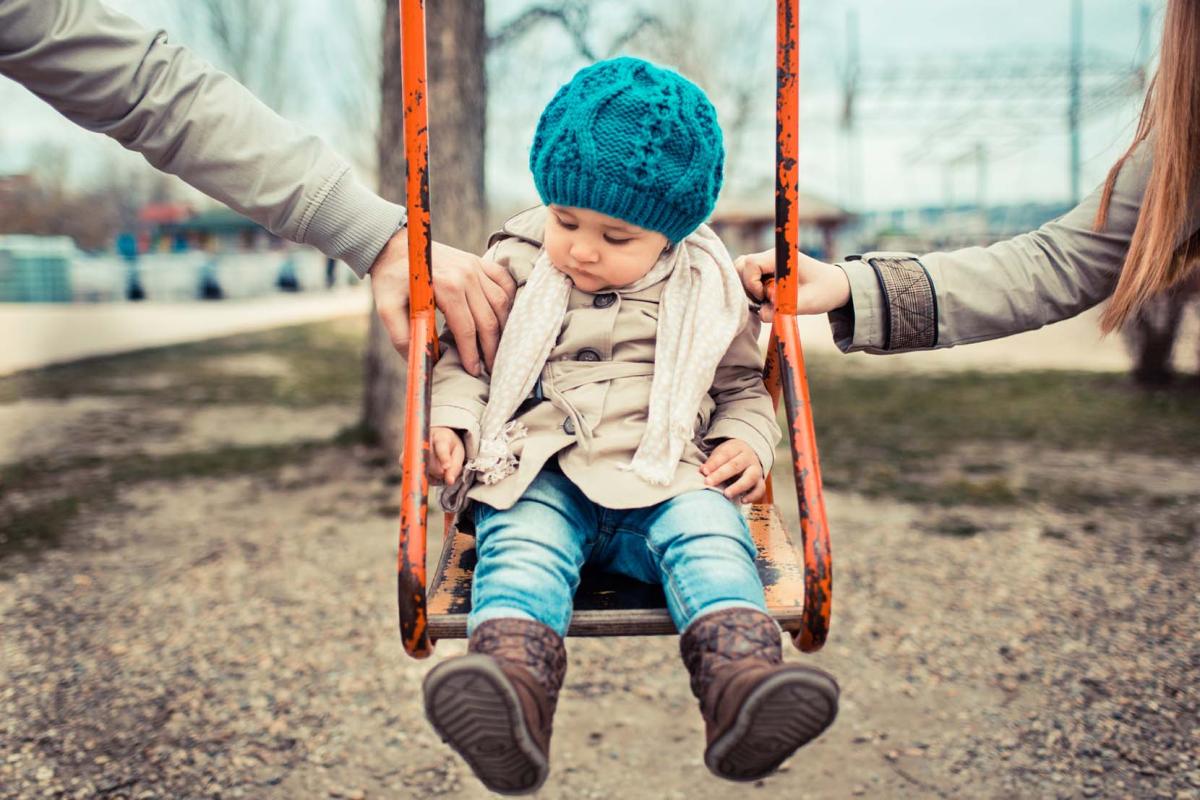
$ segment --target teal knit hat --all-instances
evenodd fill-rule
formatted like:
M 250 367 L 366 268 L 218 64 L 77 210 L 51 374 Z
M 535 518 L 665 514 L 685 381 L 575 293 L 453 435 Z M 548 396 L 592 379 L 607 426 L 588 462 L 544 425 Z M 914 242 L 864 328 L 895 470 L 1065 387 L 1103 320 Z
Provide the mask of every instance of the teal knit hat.
M 649 230 L 662 232 L 672 244 L 682 240 L 708 218 L 715 205 L 722 184 L 724 152 L 715 110 L 701 89 L 677 73 L 636 58 L 622 57 L 598 62 L 578 71 L 569 83 L 560 88 L 541 115 L 530 153 L 530 167 L 542 202 L 595 210 Z

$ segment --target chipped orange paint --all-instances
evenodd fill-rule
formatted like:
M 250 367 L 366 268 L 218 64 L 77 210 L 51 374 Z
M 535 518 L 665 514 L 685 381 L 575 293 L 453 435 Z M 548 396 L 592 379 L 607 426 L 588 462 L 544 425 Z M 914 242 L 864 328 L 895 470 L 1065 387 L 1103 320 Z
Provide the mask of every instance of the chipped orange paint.
M 771 354 L 775 359 L 767 367 L 768 386 L 777 402 L 779 387 L 784 397 L 790 433 L 805 566 L 804 625 L 794 639 L 798 647 L 806 652 L 820 649 L 829 633 L 832 593 L 831 554 L 804 360 L 795 316 L 797 308 L 799 238 L 798 197 L 799 91 L 799 0 L 777 0 L 777 104 L 776 181 L 776 255 L 774 301 L 776 314 L 773 325 Z
M 402 461 L 401 504 L 397 591 L 402 639 L 406 652 L 415 657 L 424 657 L 431 653 L 433 647 L 427 632 L 426 591 L 426 556 L 428 497 L 427 464 L 429 449 L 430 372 L 435 358 L 432 345 L 435 320 L 432 312 L 428 311 L 414 316 L 410 324 L 410 348 L 406 381 L 406 417 Z M 419 352 L 417 342 L 424 342 Z
M 832 599 L 832 570 L 830 545 L 808 388 L 797 322 L 794 314 L 777 314 L 774 321 L 774 333 L 777 338 L 780 375 L 788 424 L 791 432 L 791 445 L 805 565 L 805 601 L 804 624 L 799 634 L 794 637 L 797 646 L 808 653 L 820 649 L 828 636 Z
M 430 269 L 431 233 L 429 193 L 428 121 L 426 66 L 425 15 L 423 0 L 400 0 L 400 10 L 404 131 L 407 174 L 406 193 L 408 216 L 407 236 L 410 261 L 410 308 L 413 315 L 434 309 Z
M 429 639 L 426 603 L 426 554 L 428 499 L 429 416 L 432 366 L 437 357 L 437 341 L 430 267 L 431 237 L 429 202 L 428 124 L 424 6 L 422 0 L 400 0 L 404 133 L 407 165 L 406 194 L 408 213 L 407 235 L 410 273 L 410 340 L 406 386 L 406 419 L 403 444 L 400 523 L 397 582 L 400 632 L 405 651 L 411 656 L 420 658 L 431 654 L 434 643 Z
M 777 0 L 777 123 L 776 162 L 776 279 L 778 283 L 775 301 L 776 312 L 792 315 L 796 312 L 798 242 L 799 222 L 797 199 L 798 195 L 799 25 L 799 0 Z

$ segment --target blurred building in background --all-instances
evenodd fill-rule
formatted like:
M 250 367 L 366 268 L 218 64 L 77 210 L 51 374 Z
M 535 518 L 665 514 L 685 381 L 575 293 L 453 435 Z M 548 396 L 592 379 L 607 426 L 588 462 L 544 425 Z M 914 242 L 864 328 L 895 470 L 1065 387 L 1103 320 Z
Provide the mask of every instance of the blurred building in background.
M 219 207 L 198 211 L 185 203 L 165 202 L 148 204 L 141 209 L 136 239 L 139 252 L 175 252 L 202 251 L 212 253 L 239 253 L 262 252 L 284 249 L 286 242 L 251 220 L 226 207 Z
M 768 193 L 754 201 L 732 200 L 719 203 L 709 223 L 734 256 L 758 252 L 775 247 L 775 210 L 773 193 Z M 798 198 L 801 250 L 817 258 L 837 259 L 843 248 L 839 235 L 857 218 L 847 210 L 807 192 L 800 192 Z
M 348 267 L 331 261 L 314 249 L 288 243 L 229 208 L 217 207 L 198 211 L 183 202 L 146 203 L 137 213 L 135 226 L 115 233 L 110 248 L 91 252 L 81 249 L 70 235 L 0 234 L 0 302 L 45 303 L 78 302 L 111 302 L 129 300 L 180 301 L 259 297 L 282 291 L 288 292 L 321 290 L 356 281 Z M 0 181 L 0 189 L 16 202 L 29 183 L 19 175 Z

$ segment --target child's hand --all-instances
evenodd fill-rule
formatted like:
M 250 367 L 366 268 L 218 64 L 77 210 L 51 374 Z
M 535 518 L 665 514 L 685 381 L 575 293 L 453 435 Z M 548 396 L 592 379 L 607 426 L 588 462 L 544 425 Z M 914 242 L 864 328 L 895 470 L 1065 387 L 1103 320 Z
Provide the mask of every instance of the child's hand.
M 443 427 L 430 427 L 431 455 L 428 466 L 429 475 L 432 481 L 448 484 L 454 483 L 461 473 L 465 456 L 465 450 L 462 439 L 454 429 Z
M 765 497 L 766 489 L 763 471 L 757 455 L 746 442 L 736 439 L 727 439 L 717 446 L 704 464 L 700 468 L 701 473 L 706 476 L 706 485 L 715 486 L 738 476 L 736 480 L 724 490 L 724 495 L 732 500 L 740 497 L 742 503 L 758 502 Z

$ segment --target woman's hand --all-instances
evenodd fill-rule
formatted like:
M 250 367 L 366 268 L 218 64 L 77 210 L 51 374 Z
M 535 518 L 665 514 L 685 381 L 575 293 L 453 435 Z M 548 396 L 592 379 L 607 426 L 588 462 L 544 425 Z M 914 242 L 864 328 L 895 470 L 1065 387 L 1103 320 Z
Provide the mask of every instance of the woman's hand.
M 797 314 L 822 314 L 842 307 L 850 301 L 850 285 L 846 274 L 839 267 L 816 260 L 799 252 L 797 265 L 799 281 L 797 288 Z M 747 294 L 762 303 L 758 313 L 762 322 L 770 322 L 774 317 L 774 283 L 769 294 L 764 289 L 764 282 L 775 275 L 775 249 L 759 253 L 740 257 L 735 260 L 735 267 L 740 275 Z
M 444 315 L 465 369 L 474 376 L 480 375 L 480 352 L 489 368 L 493 365 L 501 334 L 516 292 L 515 283 L 505 267 L 471 254 L 435 242 L 432 246 L 432 278 L 435 303 Z M 409 335 L 409 266 L 406 231 L 402 230 L 394 235 L 371 267 L 372 288 L 377 312 L 398 352 L 405 356 Z
M 431 481 L 436 483 L 453 484 L 461 473 L 465 457 L 465 450 L 462 439 L 454 429 L 443 427 L 430 427 L 430 456 L 428 470 Z
M 745 503 L 757 502 L 765 497 L 766 489 L 763 471 L 757 455 L 747 443 L 738 439 L 727 439 L 718 445 L 700 469 L 701 474 L 706 476 L 706 485 L 714 487 L 727 481 L 733 481 L 723 492 L 727 498 Z

